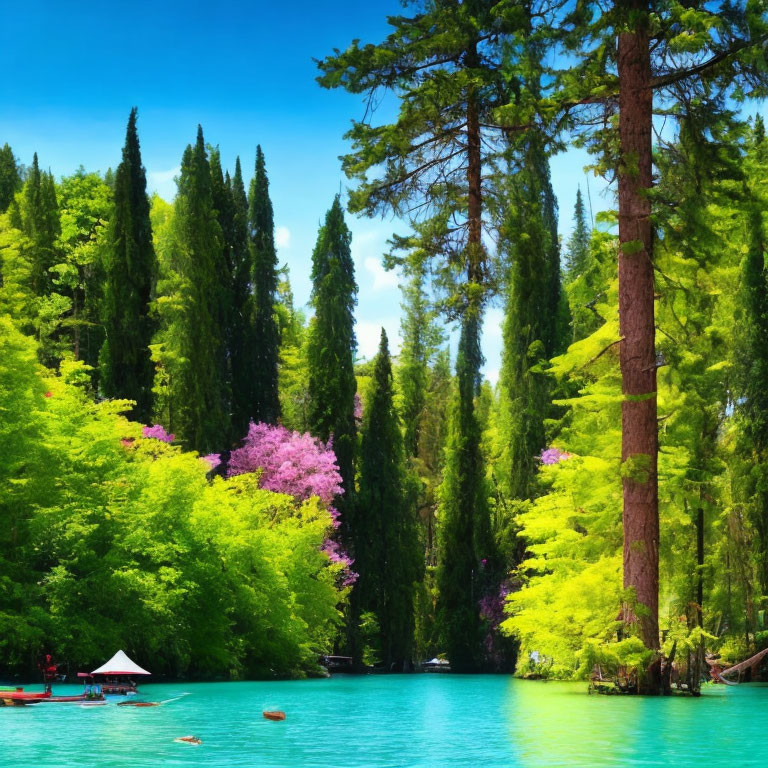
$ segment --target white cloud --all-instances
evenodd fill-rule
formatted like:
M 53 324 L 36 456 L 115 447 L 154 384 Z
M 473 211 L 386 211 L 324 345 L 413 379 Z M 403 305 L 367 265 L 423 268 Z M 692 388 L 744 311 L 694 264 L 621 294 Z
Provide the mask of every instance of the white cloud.
M 175 178 L 180 174 L 180 166 L 164 171 L 149 171 L 147 177 L 148 191 L 151 194 L 156 192 L 160 197 L 169 202 L 174 199 L 177 191 L 175 182 Z
M 356 325 L 356 333 L 358 344 L 358 354 L 367 359 L 371 359 L 376 355 L 379 345 L 382 326 L 387 332 L 390 354 L 395 356 L 399 353 L 401 344 L 399 336 L 399 317 L 388 317 L 379 322 L 358 321 Z
M 287 227 L 283 226 L 278 226 L 275 230 L 275 243 L 278 248 L 287 249 L 290 247 L 291 233 Z
M 372 274 L 374 279 L 372 289 L 374 291 L 387 290 L 397 288 L 399 284 L 399 275 L 397 270 L 385 270 L 379 259 L 372 257 L 367 257 L 364 262 L 365 269 Z

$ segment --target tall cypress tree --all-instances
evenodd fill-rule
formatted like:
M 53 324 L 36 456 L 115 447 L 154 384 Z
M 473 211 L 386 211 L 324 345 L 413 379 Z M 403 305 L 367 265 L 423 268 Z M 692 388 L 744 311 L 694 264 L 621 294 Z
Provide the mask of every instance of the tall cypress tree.
M 232 279 L 232 266 L 235 235 L 234 230 L 235 205 L 231 189 L 231 183 L 226 182 L 222 168 L 219 148 L 212 148 L 209 154 L 209 162 L 211 174 L 211 197 L 221 232 L 221 252 L 214 265 L 216 271 L 215 282 L 216 289 L 214 322 L 217 327 L 221 341 L 218 348 L 218 365 L 224 390 L 223 398 L 227 412 L 231 414 L 231 393 L 230 342 L 233 336 L 233 324 L 234 303 Z M 222 440 L 220 445 L 224 446 L 229 443 Z M 244 433 L 235 437 L 242 437 Z
M 274 239 L 273 209 L 269 194 L 269 186 L 263 152 L 258 145 L 254 178 L 251 183 L 249 199 L 249 214 L 251 230 L 251 253 L 253 274 L 252 278 L 254 307 L 253 326 L 255 357 L 252 373 L 254 380 L 254 399 L 252 405 L 252 417 L 256 422 L 276 423 L 280 414 L 278 387 L 279 335 L 275 307 L 277 284 L 277 257 Z
M 157 271 L 146 189 L 146 174 L 142 164 L 136 124 L 137 108 L 130 112 L 122 158 L 114 177 L 114 213 L 109 228 L 103 315 L 106 338 L 100 357 L 100 386 L 107 397 L 135 400 L 134 417 L 141 421 L 149 421 L 152 410 L 152 389 L 154 370 L 149 347 L 155 327 L 149 313 Z
M 23 206 L 21 212 L 17 212 L 14 217 L 30 243 L 29 252 L 31 289 L 36 296 L 45 296 L 51 293 L 53 286 L 53 280 L 50 270 L 59 261 L 56 242 L 61 232 L 59 213 L 54 181 L 51 174 L 40 170 L 36 152 L 23 191 Z
M 425 285 L 426 277 L 426 261 L 419 252 L 411 255 L 406 266 L 407 281 L 401 287 L 403 297 L 401 327 L 403 343 L 399 358 L 397 377 L 406 456 L 418 457 L 422 414 L 426 403 L 430 363 L 443 340 L 443 335 L 435 322 L 435 311 L 430 307 Z
M 353 361 L 357 345 L 354 329 L 354 310 L 357 293 L 351 249 L 351 233 L 346 225 L 340 200 L 337 195 L 320 230 L 312 258 L 312 302 L 315 312 L 311 325 L 308 351 L 309 373 L 309 420 L 312 434 L 325 441 L 332 438 L 345 492 L 345 504 L 354 493 L 354 466 L 356 435 L 354 412 L 354 399 L 356 388 Z
M 202 453 L 209 453 L 228 445 L 229 419 L 226 373 L 221 367 L 221 350 L 225 342 L 224 331 L 219 323 L 222 295 L 221 285 L 222 233 L 213 203 L 211 172 L 201 126 L 194 147 L 188 146 L 183 156 L 176 203 L 176 233 L 180 254 L 180 271 L 184 278 L 185 292 L 178 332 L 181 355 L 186 360 L 177 390 L 178 401 L 175 405 L 178 433 L 189 447 Z
M 361 433 L 359 506 L 360 512 L 356 519 L 355 562 L 360 575 L 356 590 L 360 590 L 363 608 L 374 612 L 378 619 L 382 660 L 386 669 L 406 670 L 412 657 L 414 628 L 414 585 L 419 576 L 422 558 L 417 533 L 413 499 L 408 491 L 402 437 L 393 399 L 393 379 L 387 337 L 383 328 L 366 405 Z
M 542 264 L 544 279 L 544 290 L 543 294 L 545 311 L 541 314 L 542 338 L 547 358 L 565 351 L 568 345 L 568 332 L 570 320 L 567 298 L 562 287 L 562 275 L 558 229 L 558 203 L 552 186 L 549 160 L 543 135 L 535 131 L 530 131 L 525 142 L 529 148 L 527 153 L 533 185 L 539 190 L 541 210 L 544 258 Z M 539 48 L 534 46 L 532 53 L 537 61 L 542 57 Z
M 337 195 L 320 230 L 312 258 L 312 304 L 316 313 L 310 325 L 307 353 L 309 371 L 308 390 L 309 399 L 308 420 L 312 434 L 324 441 L 331 440 L 341 474 L 344 493 L 337 503 L 341 515 L 340 540 L 354 558 L 358 531 L 355 498 L 355 451 L 356 447 L 354 354 L 357 346 L 354 330 L 354 310 L 357 292 L 350 246 L 351 234 L 346 225 L 340 201 Z M 352 589 L 347 622 L 347 650 L 357 666 L 363 661 L 358 629 L 362 610 L 359 590 Z
M 537 457 L 545 447 L 544 421 L 550 414 L 549 385 L 541 366 L 560 349 L 562 331 L 558 323 L 561 297 L 559 289 L 560 271 L 556 248 L 552 241 L 557 237 L 556 223 L 552 226 L 551 188 L 547 160 L 538 137 L 533 136 L 526 144 L 523 154 L 523 168 L 512 180 L 511 201 L 507 227 L 510 241 L 510 269 L 503 335 L 502 369 L 500 374 L 501 404 L 500 434 L 501 442 L 501 489 L 512 499 L 527 499 L 534 494 Z
M 480 670 L 482 664 L 479 601 L 493 584 L 497 565 L 491 531 L 484 467 L 480 444 L 481 432 L 475 409 L 475 401 L 480 385 L 479 371 L 482 361 L 480 346 L 480 321 L 477 312 L 463 317 L 456 366 L 458 390 L 450 417 L 443 481 L 440 490 L 437 579 L 439 591 L 437 617 L 441 637 L 453 670 L 457 672 L 470 672 Z
M 237 156 L 231 186 L 233 210 L 230 259 L 232 298 L 231 330 L 228 342 L 230 358 L 232 399 L 232 434 L 236 440 L 244 436 L 253 413 L 252 407 L 255 400 L 255 369 L 256 342 L 253 331 L 253 300 L 251 292 L 251 260 L 249 246 L 248 225 L 249 207 L 241 170 L 240 158 Z
M 737 380 L 740 395 L 738 407 L 740 413 L 743 436 L 741 448 L 751 465 L 749 476 L 749 510 L 757 535 L 757 570 L 761 594 L 768 594 L 768 486 L 768 391 L 765 386 L 768 379 L 768 272 L 765 265 L 766 248 L 761 210 L 753 201 L 748 214 L 749 249 L 742 263 L 742 301 L 744 320 L 740 335 L 740 368 Z
M 764 156 L 765 154 L 765 145 L 766 133 L 764 120 L 760 114 L 756 114 L 753 127 L 753 146 Z
M 4 213 L 8 208 L 17 192 L 21 189 L 22 185 L 17 163 L 16 159 L 10 146 L 6 143 L 0 150 L 0 213 Z
M 586 212 L 580 188 L 578 186 L 576 201 L 574 209 L 574 227 L 567 245 L 567 261 L 566 266 L 568 278 L 573 279 L 584 273 L 588 264 L 591 235 L 586 216 Z

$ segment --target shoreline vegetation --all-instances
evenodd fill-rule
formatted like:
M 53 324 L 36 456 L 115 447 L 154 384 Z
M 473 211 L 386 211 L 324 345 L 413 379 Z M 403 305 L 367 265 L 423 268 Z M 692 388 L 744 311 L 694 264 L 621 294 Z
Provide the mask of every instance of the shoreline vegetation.
M 201 128 L 183 151 L 174 201 L 148 196 L 136 108 L 130 110 L 122 156 L 115 169 L 54 177 L 36 153 L 22 162 L 7 143 L 0 151 L 0 673 L 30 677 L 46 652 L 72 674 L 122 648 L 161 679 L 278 679 L 314 674 L 323 654 L 349 658 L 350 671 L 402 671 L 439 656 L 457 673 L 500 672 L 547 679 L 578 679 L 633 695 L 699 694 L 702 681 L 745 658 L 748 679 L 759 679 L 768 636 L 768 273 L 764 213 L 768 204 L 768 145 L 763 118 L 746 115 L 747 104 L 768 97 L 768 8 L 762 3 L 528 2 L 467 0 L 418 3 L 389 21 L 390 33 L 377 44 L 357 41 L 317 62 L 319 86 L 359 95 L 365 116 L 352 122 L 341 164 L 352 188 L 331 198 L 312 253 L 309 311 L 295 306 L 288 266 L 279 264 L 266 154 L 259 145 L 251 178 L 237 160 L 229 170 Z M 394 217 L 398 225 L 382 263 L 399 274 L 403 297 L 400 350 L 396 356 L 383 328 L 375 358 L 359 358 L 354 324 L 358 293 L 347 215 Z M 579 189 L 568 243 L 558 237 L 558 204 L 549 159 L 572 144 L 589 149 L 594 171 L 615 185 L 616 209 L 593 220 Z M 481 341 L 490 306 L 503 309 L 499 382 L 483 380 Z M 392 123 L 379 123 L 379 98 L 390 100 Z

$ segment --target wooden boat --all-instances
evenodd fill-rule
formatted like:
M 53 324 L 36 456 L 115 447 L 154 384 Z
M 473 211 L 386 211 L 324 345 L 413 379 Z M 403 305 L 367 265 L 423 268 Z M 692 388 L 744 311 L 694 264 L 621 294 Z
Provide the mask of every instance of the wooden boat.
M 42 700 L 50 698 L 52 694 L 49 692 L 28 692 L 18 690 L 4 693 L 0 696 L 4 699 L 27 701 L 33 701 Z
M 286 714 L 282 711 L 263 711 L 263 718 L 274 721 L 282 721 L 286 719 Z
M 22 689 L 8 692 L 4 692 L 0 693 L 0 706 L 23 706 L 40 703 L 51 697 L 50 692 L 34 693 L 30 692 L 26 692 Z
M 160 706 L 161 702 L 132 701 L 125 701 L 121 702 L 117 702 L 117 706 L 122 707 L 153 707 Z
M 40 700 L 22 700 L 18 699 L 2 698 L 2 695 L 0 693 L 0 707 L 14 707 L 32 705 L 36 705 L 40 703 Z
M 86 694 L 78 694 L 80 695 L 66 696 L 52 696 L 41 701 L 41 703 L 76 703 L 94 700 Z

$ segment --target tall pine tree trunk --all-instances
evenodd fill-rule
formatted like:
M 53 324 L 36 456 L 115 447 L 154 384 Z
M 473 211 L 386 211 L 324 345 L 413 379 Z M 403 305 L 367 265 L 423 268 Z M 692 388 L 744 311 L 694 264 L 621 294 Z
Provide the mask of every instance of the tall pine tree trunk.
M 480 130 L 475 93 L 470 90 L 467 106 L 467 171 L 468 193 L 468 251 L 469 255 L 468 274 L 469 283 L 479 283 L 481 279 L 482 267 L 482 187 L 481 144 Z
M 450 511 L 444 508 L 441 526 L 440 569 L 438 578 L 441 606 L 438 610 L 451 666 L 454 672 L 477 672 L 481 662 L 478 596 L 475 587 L 479 562 L 478 545 L 483 533 L 483 513 L 479 501 L 481 497 L 479 489 L 482 482 L 479 433 L 474 406 L 481 359 L 479 340 L 482 306 L 481 288 L 484 256 L 482 241 L 482 171 L 480 125 L 474 88 L 470 87 L 467 97 L 467 238 L 466 253 L 467 284 L 456 367 L 458 390 L 458 406 L 454 414 L 456 434 L 452 444 L 453 453 L 446 468 L 443 483 L 452 483 L 445 494 L 450 500 Z M 471 66 L 477 59 L 476 50 L 470 48 L 466 55 L 467 66 Z
M 619 303 L 621 344 L 620 362 L 624 400 L 622 406 L 622 464 L 624 545 L 623 550 L 624 588 L 633 590 L 638 606 L 625 605 L 624 618 L 628 623 L 636 623 L 642 640 L 649 649 L 659 649 L 658 604 L 658 560 L 659 536 L 657 462 L 658 447 L 654 305 L 653 241 L 649 193 L 652 183 L 652 95 L 647 3 L 637 0 L 624 4 L 627 11 L 626 27 L 618 36 L 619 116 L 620 159 L 619 176 Z M 647 692 L 659 691 L 655 663 L 647 676 Z

